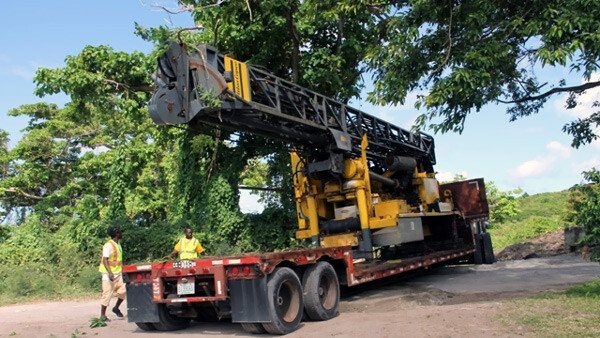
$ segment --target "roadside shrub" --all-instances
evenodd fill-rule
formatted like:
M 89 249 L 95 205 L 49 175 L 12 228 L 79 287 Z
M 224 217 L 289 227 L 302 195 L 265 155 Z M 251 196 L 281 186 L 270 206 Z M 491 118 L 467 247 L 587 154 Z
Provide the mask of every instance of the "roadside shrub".
M 83 290 L 86 291 L 96 291 L 101 290 L 102 283 L 101 282 L 101 276 L 99 272 L 97 266 L 88 266 L 81 269 L 75 279 L 75 284 Z
M 15 230 L 14 234 L 0 245 L 0 264 L 10 264 L 11 266 L 28 264 L 34 262 L 43 262 L 48 263 L 56 260 L 56 253 L 55 242 L 49 232 L 41 223 L 36 215 L 32 215 L 20 226 Z
M 53 278 L 46 267 L 40 264 L 30 264 L 17 267 L 3 266 L 0 274 L 3 278 L 3 282 L 0 287 L 2 293 L 12 297 L 29 297 L 34 296 L 49 297 L 54 295 L 59 288 L 56 278 Z
M 596 169 L 591 170 L 583 173 L 585 179 L 590 184 L 577 185 L 571 189 L 571 196 L 569 200 L 572 212 L 569 214 L 568 219 L 585 230 L 585 235 L 581 243 L 591 246 L 600 246 L 600 171 Z M 600 253 L 594 251 L 591 258 L 593 260 L 600 261 Z

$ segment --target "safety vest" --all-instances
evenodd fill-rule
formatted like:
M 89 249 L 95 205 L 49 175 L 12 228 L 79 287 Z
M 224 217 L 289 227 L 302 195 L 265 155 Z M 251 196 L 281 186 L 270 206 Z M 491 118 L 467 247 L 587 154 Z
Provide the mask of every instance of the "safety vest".
M 122 250 L 121 245 L 117 243 L 111 239 L 107 243 L 111 244 L 113 249 L 111 255 L 107 258 L 109 267 L 113 274 L 120 273 L 122 270 Z M 108 273 L 104 265 L 101 260 L 99 268 L 99 272 L 104 273 Z
M 198 243 L 197 238 L 193 238 L 189 241 L 184 237 L 180 239 L 179 246 L 180 250 L 179 251 L 179 258 L 182 259 L 193 259 L 198 258 L 198 254 L 196 251 L 196 247 Z

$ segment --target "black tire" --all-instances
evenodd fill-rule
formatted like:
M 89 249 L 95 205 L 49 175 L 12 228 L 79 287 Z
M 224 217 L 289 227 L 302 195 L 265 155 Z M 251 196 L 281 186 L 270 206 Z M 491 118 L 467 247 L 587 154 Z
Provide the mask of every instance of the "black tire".
M 493 264 L 495 261 L 495 257 L 493 252 L 493 248 L 490 234 L 489 233 L 485 233 L 480 236 L 482 236 L 483 258 L 483 263 L 486 264 Z
M 304 273 L 302 282 L 304 306 L 306 313 L 310 319 L 319 321 L 328 320 L 335 317 L 339 314 L 339 309 L 340 289 L 337 275 L 332 265 L 327 262 L 320 262 L 309 267 Z
M 189 326 L 191 320 L 188 318 L 183 318 L 174 316 L 170 314 L 168 309 L 165 304 L 159 304 L 158 309 L 159 319 L 159 323 L 153 323 L 153 325 L 157 330 L 162 331 L 173 331 L 183 329 Z
M 475 251 L 473 255 L 473 263 L 476 264 L 483 264 L 483 256 L 482 243 L 481 234 L 475 234 L 474 237 L 475 247 Z
M 268 333 L 281 335 L 295 331 L 300 324 L 302 317 L 304 307 L 302 293 L 302 287 L 299 279 L 295 272 L 291 269 L 286 267 L 276 268 L 269 278 L 267 284 L 267 293 L 268 297 L 267 302 L 271 318 L 271 322 L 261 324 Z
M 156 329 L 153 324 L 154 323 L 140 322 L 135 322 L 135 323 L 141 330 L 146 331 L 155 331 Z
M 261 323 L 241 323 L 241 325 L 244 331 L 248 333 L 257 334 L 262 334 L 267 333 L 266 329 L 264 327 Z

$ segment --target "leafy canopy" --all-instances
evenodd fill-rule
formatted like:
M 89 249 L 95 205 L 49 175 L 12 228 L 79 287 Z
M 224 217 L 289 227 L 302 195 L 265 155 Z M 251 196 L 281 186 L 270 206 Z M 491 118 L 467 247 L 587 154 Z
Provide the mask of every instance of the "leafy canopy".
M 462 132 L 467 116 L 478 111 L 485 105 L 491 103 L 504 104 L 510 121 L 539 112 L 550 97 L 563 93 L 568 94 L 566 108 L 575 108 L 577 97 L 600 84 L 593 76 L 600 65 L 600 36 L 597 23 L 600 18 L 600 8 L 596 0 L 514 0 L 494 1 L 480 0 L 436 1 L 410 0 L 393 2 L 388 6 L 380 6 L 378 45 L 370 46 L 366 59 L 370 70 L 374 73 L 375 86 L 368 99 L 377 103 L 403 103 L 409 90 L 422 90 L 426 93 L 419 97 L 417 106 L 427 109 L 418 119 L 418 126 L 430 125 L 436 132 Z M 596 112 L 587 117 L 565 125 L 562 130 L 573 136 L 572 146 L 578 147 L 597 138 L 593 128 L 600 126 L 600 113 Z M 583 77 L 584 83 L 568 83 L 560 73 L 548 82 L 541 83 L 538 74 L 543 67 L 563 66 Z

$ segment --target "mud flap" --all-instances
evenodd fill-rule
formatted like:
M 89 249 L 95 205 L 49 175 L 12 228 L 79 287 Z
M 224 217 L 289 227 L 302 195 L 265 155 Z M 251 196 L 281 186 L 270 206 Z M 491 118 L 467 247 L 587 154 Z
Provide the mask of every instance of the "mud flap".
M 247 323 L 270 322 L 271 320 L 269 309 L 267 306 L 268 295 L 267 297 L 267 278 L 266 277 L 243 280 L 232 280 L 228 281 L 231 303 L 231 310 L 232 322 Z
M 157 323 L 159 322 L 158 304 L 152 303 L 152 283 L 130 283 L 126 285 L 127 297 L 127 312 L 128 322 Z

